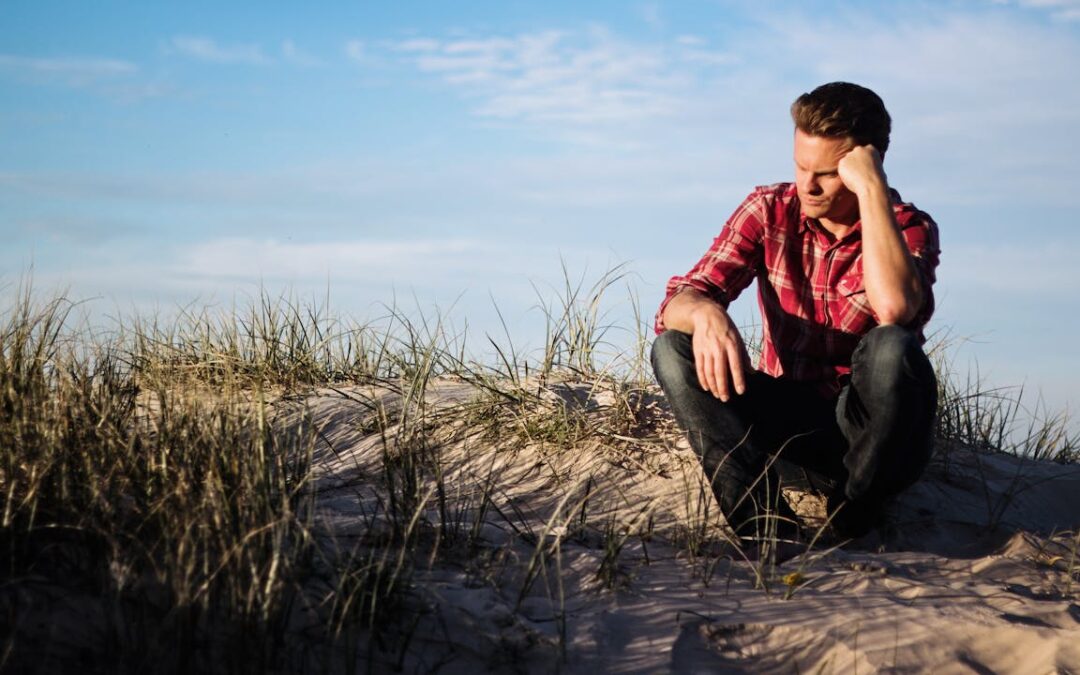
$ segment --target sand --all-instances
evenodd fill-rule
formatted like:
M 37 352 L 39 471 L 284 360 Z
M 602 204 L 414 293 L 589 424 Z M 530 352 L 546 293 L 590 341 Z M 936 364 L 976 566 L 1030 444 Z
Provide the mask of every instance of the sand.
M 439 381 L 428 387 L 428 416 L 442 418 L 421 434 L 394 423 L 403 401 L 399 393 L 373 388 L 326 389 L 282 407 L 279 423 L 292 423 L 307 409 L 319 431 L 317 525 L 326 547 L 342 551 L 376 547 L 385 533 L 384 453 L 396 454 L 400 445 L 423 443 L 429 457 L 437 458 L 453 516 L 439 515 L 434 494 L 418 524 L 425 542 L 442 542 L 441 551 L 414 562 L 400 612 L 408 625 L 383 625 L 380 639 L 360 647 L 356 663 L 363 669 L 458 673 L 497 672 L 631 673 L 816 672 L 1040 673 L 1080 672 L 1080 566 L 1076 535 L 1080 521 L 1080 466 L 1039 462 L 958 447 L 942 448 L 926 475 L 889 509 L 888 525 L 855 542 L 830 542 L 776 566 L 745 560 L 715 539 L 724 530 L 695 458 L 654 396 L 647 433 L 608 431 L 568 448 L 548 429 L 523 440 L 511 421 L 487 434 L 461 410 L 477 400 L 478 390 L 465 382 Z M 538 388 L 553 420 L 567 404 L 590 419 L 610 420 L 621 398 L 580 384 L 562 383 Z M 813 519 L 816 496 L 791 495 Z M 372 425 L 373 409 L 382 409 L 390 425 Z M 466 539 L 465 530 L 475 533 L 468 547 L 446 543 Z M 447 520 L 464 524 L 455 532 L 440 528 Z

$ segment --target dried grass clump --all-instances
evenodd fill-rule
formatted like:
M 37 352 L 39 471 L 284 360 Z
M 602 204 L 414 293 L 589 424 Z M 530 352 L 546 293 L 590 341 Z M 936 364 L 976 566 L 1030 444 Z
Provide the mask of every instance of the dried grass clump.
M 566 658 L 566 598 L 573 592 L 611 593 L 632 583 L 634 565 L 647 564 L 658 538 L 677 549 L 705 586 L 730 562 L 748 557 L 726 534 L 698 465 L 685 449 L 647 366 L 648 336 L 640 314 L 629 331 L 605 322 L 604 295 L 627 274 L 617 267 L 590 286 L 570 280 L 539 304 L 548 321 L 540 351 L 521 354 L 510 339 L 488 339 L 495 357 L 484 363 L 466 356 L 466 338 L 442 317 L 410 318 L 393 307 L 375 324 L 350 324 L 285 298 L 261 297 L 250 306 L 217 313 L 186 308 L 170 321 L 133 317 L 108 336 L 71 321 L 72 305 L 62 297 L 39 299 L 27 285 L 0 317 L 0 540 L 3 580 L 0 597 L 0 670 L 135 672 L 347 672 L 404 667 L 431 614 L 422 583 L 442 568 L 460 570 L 479 586 L 510 591 L 513 613 L 539 598 L 548 604 L 556 628 L 553 638 L 526 633 L 504 656 L 508 665 L 524 649 L 550 650 L 551 659 Z M 1042 416 L 1019 432 L 1020 397 L 955 378 L 940 355 L 939 460 L 958 446 L 1076 462 L 1079 445 L 1064 416 Z M 311 403 L 316 392 L 330 392 L 356 407 L 341 423 L 374 450 L 372 463 L 353 466 L 328 439 Z M 758 586 L 794 595 L 806 582 L 800 571 L 777 572 L 775 525 L 764 518 L 752 568 Z M 569 548 L 595 568 L 587 589 L 563 587 Z M 646 501 L 631 499 L 619 488 L 628 477 L 679 487 Z M 345 499 L 359 511 L 346 533 L 324 518 L 328 499 Z M 1075 535 L 1069 535 L 1047 560 L 1076 569 Z M 826 513 L 815 525 L 814 541 L 829 527 Z

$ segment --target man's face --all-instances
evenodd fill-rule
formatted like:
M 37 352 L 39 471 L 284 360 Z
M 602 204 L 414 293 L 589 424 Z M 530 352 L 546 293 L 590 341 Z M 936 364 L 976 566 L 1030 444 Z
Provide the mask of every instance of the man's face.
M 794 159 L 797 190 L 803 213 L 809 218 L 822 219 L 852 225 L 858 217 L 858 204 L 856 196 L 845 186 L 836 169 L 841 159 L 853 146 L 851 139 L 812 136 L 796 128 L 794 139 Z

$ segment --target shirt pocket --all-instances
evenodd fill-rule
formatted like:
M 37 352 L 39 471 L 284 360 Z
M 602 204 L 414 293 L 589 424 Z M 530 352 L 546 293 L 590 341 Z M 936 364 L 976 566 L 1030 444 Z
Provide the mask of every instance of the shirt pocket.
M 841 302 L 844 306 L 844 315 L 853 314 L 861 314 L 868 318 L 876 320 L 866 294 L 863 275 L 859 274 L 851 274 L 840 279 L 837 286 Z

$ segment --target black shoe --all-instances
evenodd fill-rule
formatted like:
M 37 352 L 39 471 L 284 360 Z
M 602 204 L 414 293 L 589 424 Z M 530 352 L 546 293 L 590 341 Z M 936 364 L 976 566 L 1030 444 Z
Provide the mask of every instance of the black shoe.
M 836 536 L 841 539 L 859 539 L 883 523 L 885 514 L 884 503 L 880 500 L 864 498 L 849 501 L 842 493 L 834 493 L 827 499 L 827 506 L 830 525 Z

